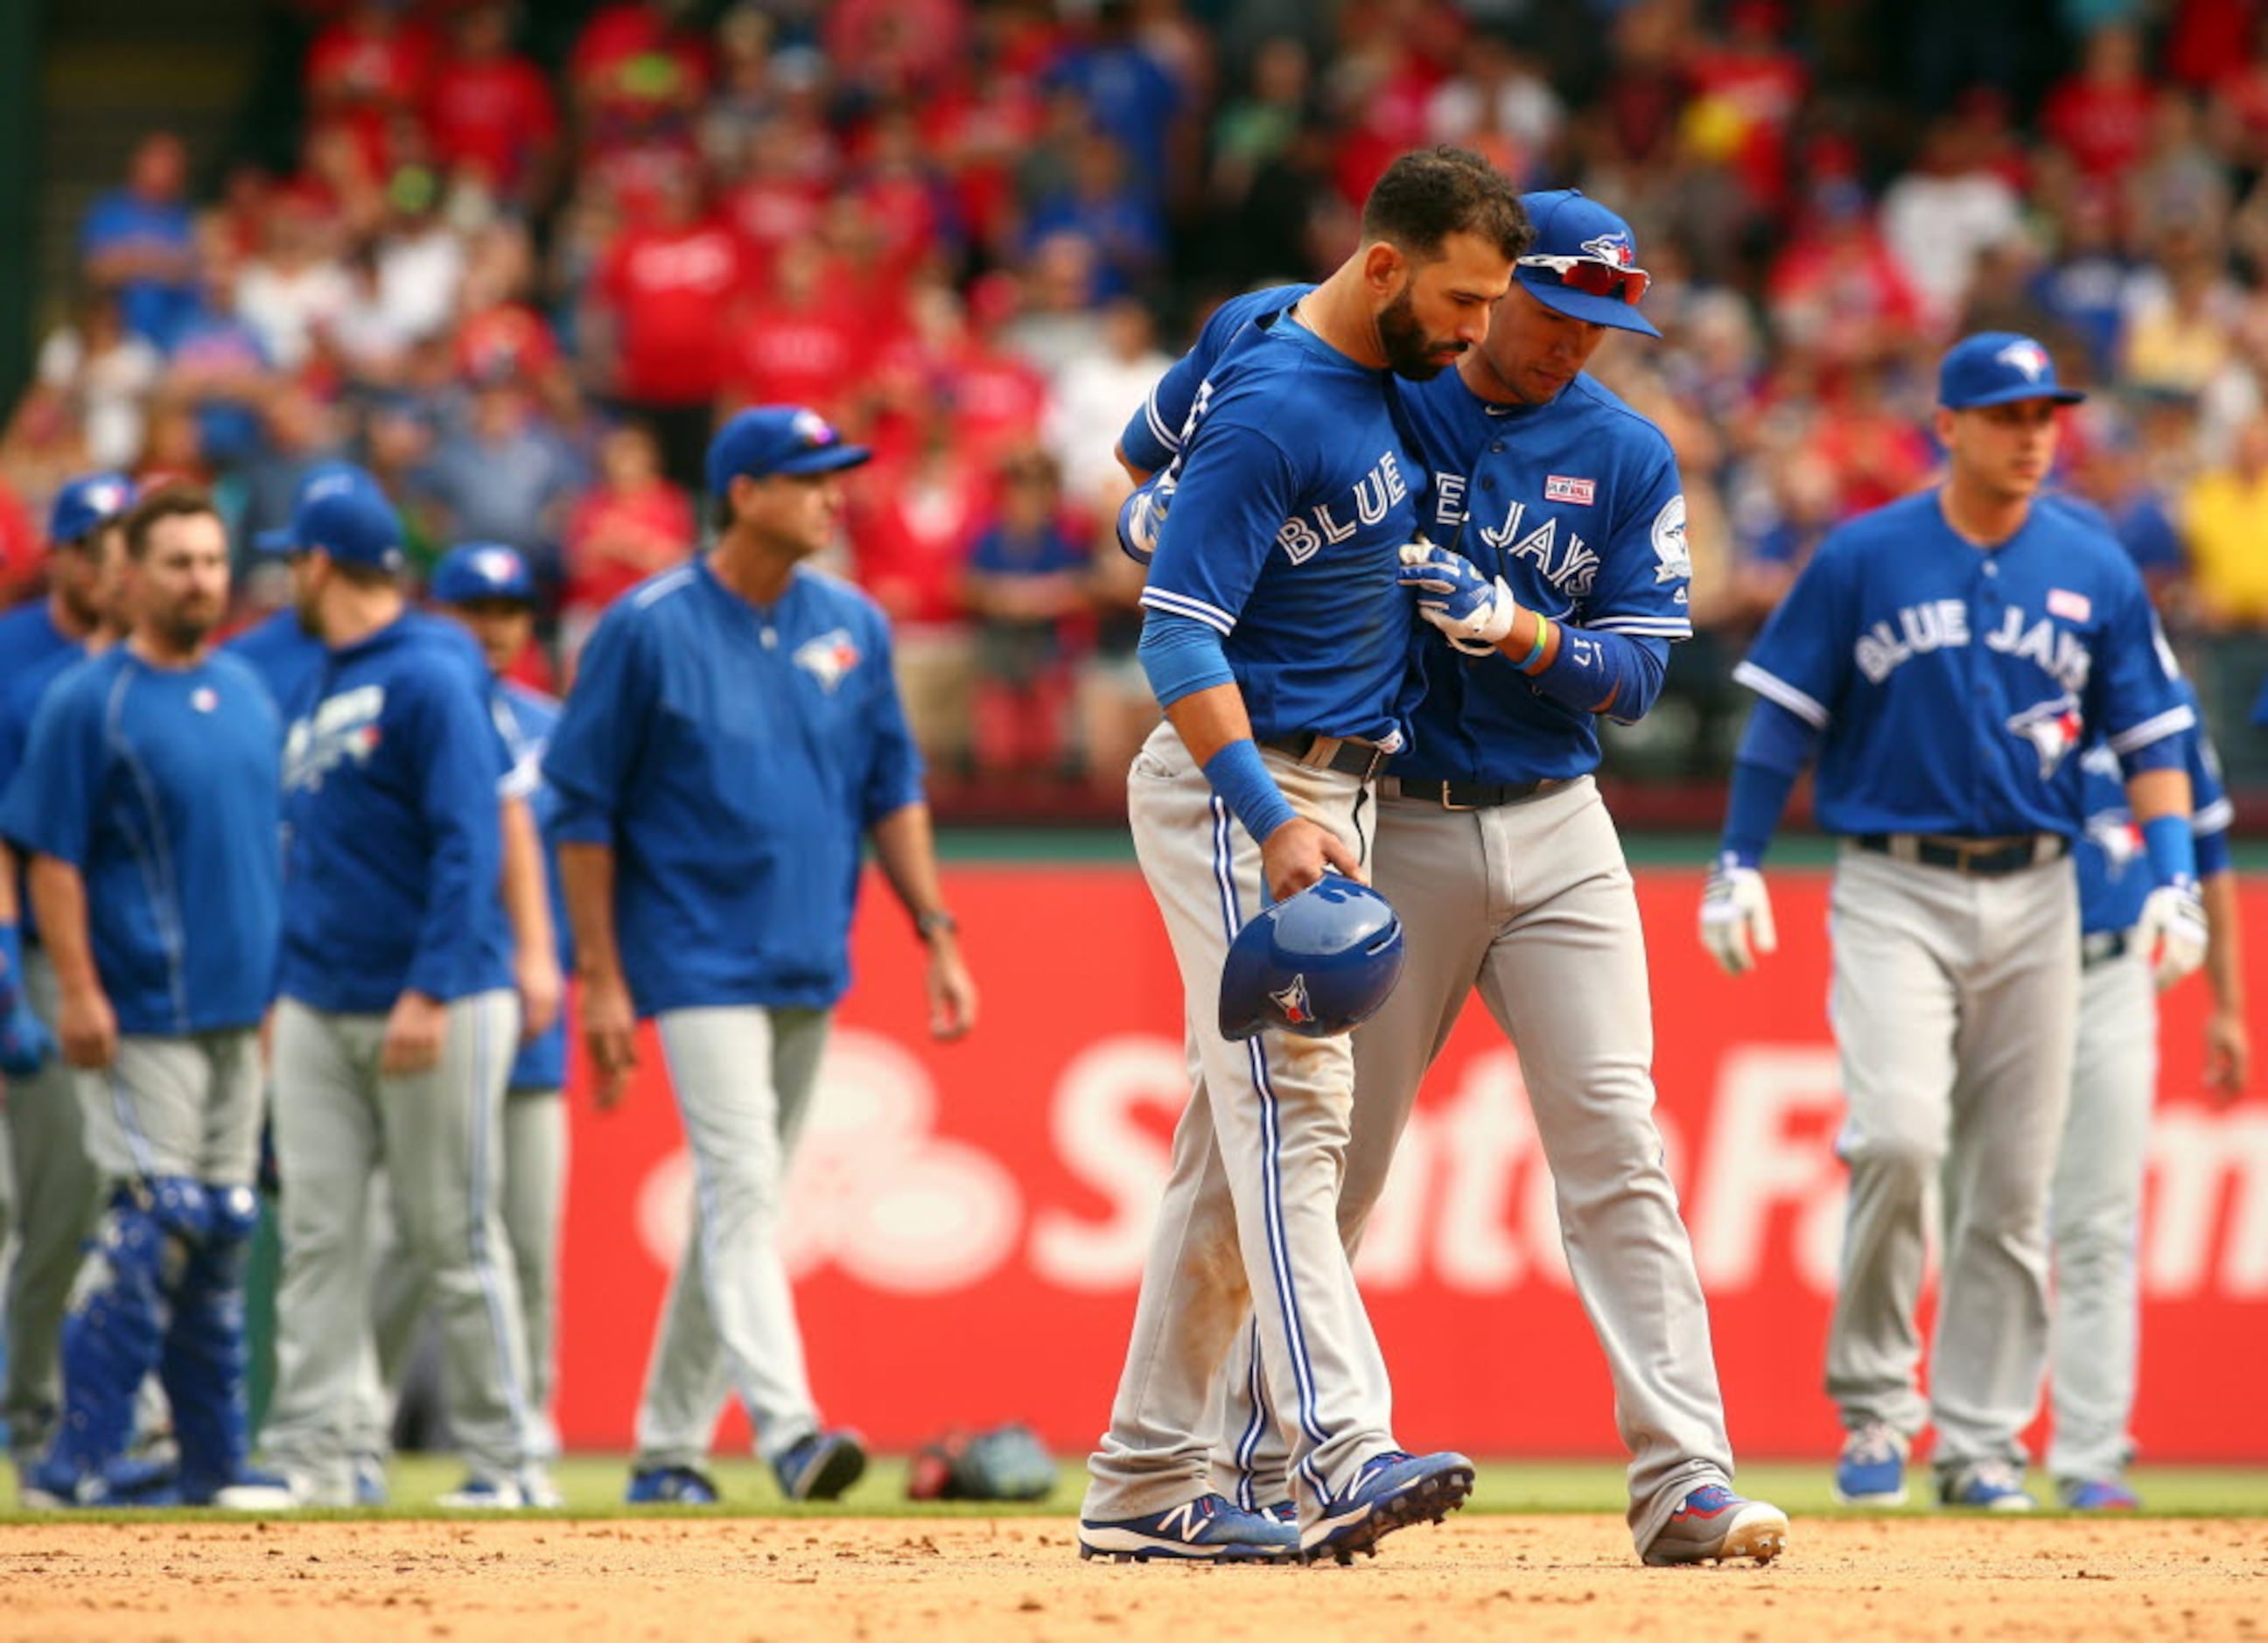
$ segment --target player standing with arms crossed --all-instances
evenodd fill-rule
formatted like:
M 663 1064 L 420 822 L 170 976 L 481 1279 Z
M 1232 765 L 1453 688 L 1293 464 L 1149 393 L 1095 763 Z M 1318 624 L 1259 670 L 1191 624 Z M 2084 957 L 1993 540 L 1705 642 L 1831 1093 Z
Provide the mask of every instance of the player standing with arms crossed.
M 184 486 L 145 497 L 123 521 L 134 625 L 127 641 L 63 675 L 43 699 L 24 764 L 0 807 L 0 831 L 30 856 L 30 890 L 60 985 L 58 1038 L 84 1112 L 87 1146 L 108 1198 L 102 1235 L 63 1331 L 65 1416 L 33 1480 L 41 1499 L 55 1505 L 120 1505 L 107 1485 L 125 1456 L 144 1377 L 158 1373 L 173 1409 L 182 1503 L 258 1509 L 291 1505 L 284 1480 L 249 1470 L 242 1288 L 258 1202 L 251 1187 L 258 1155 L 261 1086 L 258 1026 L 268 1003 L 279 929 L 279 722 L 269 694 L 249 666 L 211 651 L 209 638 L 228 608 L 227 531 L 204 494 Z
M 2056 783 L 2064 764 L 2098 733 L 2117 758 L 2155 880 L 2137 928 L 2163 984 L 2201 957 L 2205 940 L 2180 733 L 2192 725 L 2139 575 L 2117 543 L 2064 502 L 2037 495 L 2053 464 L 2062 408 L 2084 396 L 2059 386 L 2049 354 L 2029 337 L 1988 332 L 1962 340 L 1941 362 L 1936 431 L 1949 457 L 1943 483 L 1845 523 L 1821 545 L 1734 675 L 1760 696 L 1737 755 L 1719 857 L 1700 909 L 1703 945 L 1729 973 L 1742 974 L 1776 944 L 1759 865 L 1796 776 L 1815 754 L 1818 823 L 1843 838 L 1831 895 L 1834 969 L 1830 1009 L 1848 1112 L 1837 1147 L 1851 1175 L 1840 1286 L 1830 1327 L 1826 1383 L 1847 1433 L 1834 1485 L 1847 1504 L 1903 1501 L 1904 1459 L 1926 1420 L 1936 1426 L 1938 1492 L 1945 1505 L 2028 1509 L 2018 1434 L 2035 1410 L 2045 1330 L 2047 1199 L 2071 1086 L 2080 992 L 2080 917 L 2070 853 L 2077 808 Z M 1921 1396 L 1915 1319 L 1926 1249 L 1926 1205 L 1933 1182 L 1943 1192 L 1944 1255 L 1929 1397 Z
M 1667 439 L 1583 370 L 1609 328 L 1659 335 L 1638 308 L 1649 284 L 1624 219 L 1572 189 L 1522 196 L 1536 235 L 1484 341 L 1449 375 L 1396 391 L 1434 469 L 1430 534 L 1450 548 L 1406 555 L 1401 577 L 1450 642 L 1420 649 L 1425 692 L 1412 718 L 1417 751 L 1396 756 L 1381 783 L 1374 882 L 1401 913 L 1409 956 L 1400 986 L 1354 1040 L 1356 1100 L 1338 1220 L 1351 1251 L 1382 1191 L 1425 1074 L 1474 991 L 1516 1044 L 1553 1177 L 1573 1278 L 1609 1358 L 1624 1440 L 1632 1452 L 1631 1524 L 1640 1551 L 1653 1564 L 1778 1555 L 1786 1532 L 1785 1514 L 1730 1492 L 1732 1462 L 1701 1290 L 1653 1116 L 1651 1012 L 1639 911 L 1618 839 L 1589 774 L 1599 760 L 1598 715 L 1635 721 L 1656 699 L 1673 641 L 1689 635 L 1683 496 Z M 1236 331 L 1304 290 L 1286 287 L 1227 303 L 1124 431 L 1120 450 L 1137 469 L 1166 463 L 1201 372 Z M 1232 1358 L 1216 1480 L 1248 1508 L 1280 1493 L 1283 1446 L 1245 1348 Z
M 63 1316 L 85 1242 L 100 1211 L 100 1182 L 86 1154 L 79 1101 L 51 1040 L 58 996 L 54 969 L 38 944 L 35 920 L 26 917 L 19 862 L 0 840 L 0 1079 L 4 1079 L 4 1129 L 0 1131 L 17 1236 L 6 1281 L 6 1384 L 0 1411 L 7 1425 L 20 1488 L 43 1456 L 61 1410 L 62 1387 L 58 1352 Z M 48 597 L 0 617 L 0 791 L 4 791 L 21 761 L 38 704 L 53 681 L 121 631 L 117 590 L 124 556 L 117 522 L 132 499 L 132 484 L 121 474 L 99 473 L 75 478 L 61 489 L 50 511 Z
M 1513 190 L 1477 156 L 1446 149 L 1403 155 L 1366 202 L 1360 247 L 1325 283 L 1225 350 L 1197 391 L 1150 579 L 1139 655 L 1167 719 L 1147 740 L 1130 775 L 1130 816 L 1138 858 L 1172 939 L 1185 991 L 1194 1091 L 1181 1120 L 1108 1433 L 1093 1457 L 1079 1533 L 1082 1556 L 1263 1561 L 1349 1556 L 1398 1529 L 1456 1508 L 1472 1487 L 1471 1462 L 1450 1453 L 1413 1458 L 1394 1445 L 1384 1369 L 1336 1228 L 1336 1201 L 1353 1094 L 1348 1042 L 1271 1033 L 1233 1043 L 1218 1029 L 1223 960 L 1244 920 L 1333 872 L 1363 875 L 1372 826 L 1372 777 L 1403 741 L 1409 610 L 1395 583 L 1400 549 L 1417 529 L 1423 465 L 1396 425 L 1392 379 L 1435 377 L 1481 339 L 1530 232 Z M 1270 1394 L 1291 1426 L 1298 1526 L 1232 1504 L 1208 1485 L 1214 1386 L 1248 1303 L 1257 1319 Z
M 2047 1351 L 2054 1416 L 2047 1465 L 2063 1505 L 2078 1510 L 2134 1509 L 2140 1502 L 2124 1475 L 2134 1450 L 2129 1426 L 2136 1389 L 2139 1330 L 2138 1253 L 2151 1115 L 2157 1092 L 2159 1019 L 2153 957 L 2137 933 L 2151 881 L 2136 866 L 2141 844 L 2110 748 L 2097 740 L 2076 763 L 2081 831 L 2074 849 L 2082 928 L 2079 1035 L 2069 1112 L 2064 1124 L 2051 1192 L 2050 1236 L 2053 1283 Z M 2205 1085 L 2218 1101 L 2235 1100 L 2249 1075 L 2239 913 L 2227 832 L 2234 817 L 2200 715 L 2198 728 L 2182 738 L 2195 805 L 2195 848 L 2209 937 L 2204 959 L 2214 1000 L 2206 1025 Z M 2187 681 L 2178 689 L 2194 713 L 2198 704 Z
M 618 1100 L 633 1065 L 636 1019 L 655 1018 L 695 1168 L 697 1212 L 659 1323 L 637 1419 L 630 1501 L 701 1504 L 718 1498 L 701 1466 L 727 1387 L 740 1396 L 783 1493 L 792 1500 L 837 1499 L 864 1471 L 865 1450 L 856 1433 L 823 1426 L 808 1384 L 799 1330 L 776 1232 L 789 1164 L 812 1098 L 834 1007 L 849 984 L 848 943 L 865 837 L 930 953 L 925 982 L 932 1035 L 954 1039 L 973 1027 L 978 1001 L 939 883 L 920 767 L 893 678 L 887 624 L 866 595 L 803 564 L 833 541 L 843 505 L 842 472 L 869 459 L 812 410 L 766 405 L 734 416 L 710 443 L 706 469 L 720 534 L 710 552 L 641 584 L 610 608 L 594 631 L 543 765 L 559 801 L 556 834 L 583 991 L 580 1009 L 604 1107 Z
M 294 512 L 292 571 L 297 608 L 329 651 L 321 674 L 298 700 L 284 748 L 284 919 L 273 1029 L 274 1140 L 282 1189 L 283 1276 L 277 1303 L 277 1386 L 263 1447 L 308 1504 L 352 1504 L 358 1373 L 370 1337 L 369 1193 L 380 1162 L 405 1256 L 442 1323 L 444 1390 L 470 1477 L 443 1505 L 523 1506 L 532 1433 L 517 1287 L 497 1204 L 504 1084 L 519 1034 L 512 939 L 503 904 L 505 756 L 489 710 L 486 670 L 460 629 L 405 606 L 400 521 L 368 475 L 348 469 L 308 485 Z

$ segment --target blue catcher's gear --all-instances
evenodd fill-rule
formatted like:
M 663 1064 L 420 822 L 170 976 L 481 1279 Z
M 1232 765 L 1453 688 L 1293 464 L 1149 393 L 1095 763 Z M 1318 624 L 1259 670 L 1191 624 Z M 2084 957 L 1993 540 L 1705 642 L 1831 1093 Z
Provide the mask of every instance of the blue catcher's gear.
M 246 1387 L 247 1356 L 245 1331 L 244 1276 L 260 1206 L 252 1187 L 208 1184 L 204 1189 L 209 1210 L 205 1238 L 192 1250 L 174 1291 L 173 1316 L 158 1367 L 171 1406 L 179 1450 L 181 1496 L 188 1505 L 205 1505 L 245 1479 L 249 1433 Z
M 1403 928 L 1391 905 L 1373 888 L 1351 880 L 1331 875 L 1256 915 L 1233 939 L 1222 973 L 1219 1027 L 1224 1037 L 1241 1041 L 1269 1027 L 1303 1036 L 1327 1037 L 1348 1032 L 1383 1006 L 1399 978 L 1405 957 Z
M 48 530 L 49 542 L 58 544 L 79 542 L 99 527 L 126 512 L 134 500 L 134 484 L 126 475 L 114 472 L 99 472 L 74 478 L 59 490 L 51 508 Z

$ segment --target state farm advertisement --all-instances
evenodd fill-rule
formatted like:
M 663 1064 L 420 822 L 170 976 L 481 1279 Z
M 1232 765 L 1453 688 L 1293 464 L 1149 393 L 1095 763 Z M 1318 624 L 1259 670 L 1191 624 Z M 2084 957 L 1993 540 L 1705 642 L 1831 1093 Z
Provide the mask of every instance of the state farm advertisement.
M 842 1012 L 789 1193 L 784 1235 L 815 1386 L 826 1416 L 900 1448 L 951 1425 L 1022 1418 L 1069 1453 L 1089 1447 L 1108 1418 L 1174 1122 L 1185 1099 L 1181 991 L 1160 922 L 1132 867 L 956 868 L 948 884 L 984 1000 L 977 1034 L 944 1048 L 926 1038 L 918 947 L 886 888 L 871 884 L 856 937 L 857 983 Z M 1838 1440 L 1820 1367 L 1843 1208 L 1843 1175 L 1830 1151 L 1841 1105 L 1825 1014 L 1828 969 L 1824 873 L 1772 874 L 1782 950 L 1761 972 L 1736 982 L 1717 973 L 1693 939 L 1699 873 L 1659 870 L 1639 877 L 1653 967 L 1660 1124 L 1705 1287 L 1736 1450 L 1750 1457 L 1826 1455 Z M 1357 1267 L 1395 1375 L 1398 1437 L 1415 1448 L 1452 1445 L 1483 1456 L 1617 1454 L 1609 1381 L 1560 1251 L 1550 1180 L 1531 1127 L 1518 1056 L 1475 1004 L 1431 1077 Z M 2258 1396 L 2268 1316 L 2268 1098 L 2215 1109 L 2201 1094 L 2202 978 L 2169 996 L 2141 1245 L 2145 1363 L 2136 1430 L 2150 1461 L 2268 1460 L 2268 1404 Z M 688 1222 L 692 1174 L 652 1039 L 625 1106 L 600 1114 L 576 1095 L 559 1415 L 571 1448 L 627 1448 L 653 1323 Z M 2268 888 L 2245 887 L 2252 952 L 2268 954 Z M 2252 1042 L 2268 1055 L 2268 1023 L 2255 1012 Z M 746 1441 L 735 1411 L 719 1440 Z

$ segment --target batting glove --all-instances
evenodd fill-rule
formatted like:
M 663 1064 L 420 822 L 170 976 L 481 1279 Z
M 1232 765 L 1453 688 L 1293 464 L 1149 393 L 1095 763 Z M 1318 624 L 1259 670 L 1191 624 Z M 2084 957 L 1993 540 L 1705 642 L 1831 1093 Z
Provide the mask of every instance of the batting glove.
M 1152 561 L 1158 534 L 1172 497 L 1172 488 L 1160 475 L 1132 490 L 1122 504 L 1117 515 L 1116 532 L 1121 550 L 1137 564 L 1146 566 Z
M 2144 904 L 2133 934 L 2148 961 L 2158 990 L 2164 991 L 2198 968 L 2205 959 L 2209 933 L 2200 887 L 2195 878 L 2183 873 L 2153 890 Z
M 1766 888 L 1760 872 L 1727 853 L 1719 857 L 1708 879 L 1700 909 L 1699 932 L 1702 943 L 1721 969 L 1735 977 L 1754 968 L 1760 958 L 1777 951 L 1776 930 Z
M 1402 546 L 1397 577 L 1400 586 L 1418 593 L 1419 613 L 1446 636 L 1452 646 L 1467 654 L 1485 655 L 1495 651 L 1510 629 L 1519 608 L 1510 588 L 1500 576 L 1491 582 L 1476 565 L 1458 554 L 1419 540 Z
M 20 998 L 4 1018 L 0 1018 L 0 1074 L 14 1077 L 32 1076 L 55 1052 L 55 1043 L 46 1026 Z

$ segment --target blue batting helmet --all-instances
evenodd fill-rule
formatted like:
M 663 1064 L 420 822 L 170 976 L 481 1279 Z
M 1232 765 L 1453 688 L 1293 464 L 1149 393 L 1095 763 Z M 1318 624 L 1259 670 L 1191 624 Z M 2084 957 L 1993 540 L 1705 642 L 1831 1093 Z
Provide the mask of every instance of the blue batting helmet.
M 1382 1007 L 1400 976 L 1405 954 L 1402 926 L 1391 905 L 1375 889 L 1344 877 L 1329 875 L 1306 889 L 1266 909 L 1244 925 L 1230 947 L 1221 979 L 1219 1030 L 1230 1040 L 1243 1040 L 1269 1027 L 1310 1038 L 1345 1034 Z

